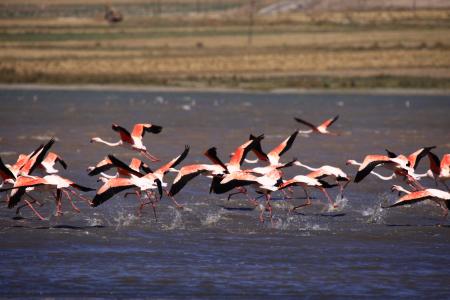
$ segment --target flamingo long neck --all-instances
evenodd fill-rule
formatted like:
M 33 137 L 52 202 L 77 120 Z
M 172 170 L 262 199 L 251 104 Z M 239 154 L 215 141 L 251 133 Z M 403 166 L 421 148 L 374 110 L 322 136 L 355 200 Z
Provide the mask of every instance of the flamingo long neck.
M 420 174 L 415 174 L 415 176 L 417 176 L 419 178 L 427 177 L 434 178 L 434 175 L 432 171 L 430 170 L 429 169 L 426 173 Z
M 99 143 L 102 143 L 112 147 L 120 146 L 122 143 L 123 142 L 119 140 L 118 142 L 114 143 L 106 141 L 100 138 L 97 139 L 92 141 Z
M 309 134 L 313 132 L 313 130 L 298 130 L 298 133 L 301 134 Z
M 371 171 L 370 175 L 371 174 L 377 177 L 382 180 L 386 181 L 391 180 L 395 177 L 395 176 L 394 172 L 391 176 L 384 176 L 374 171 Z M 355 161 L 354 160 L 351 164 L 351 165 L 360 166 L 363 164 Z
M 243 160 L 247 163 L 252 164 L 256 164 L 258 162 L 258 158 L 257 158 L 253 160 L 251 160 L 246 158 Z
M 307 169 L 311 171 L 315 171 L 319 170 L 319 168 L 315 168 L 305 165 L 300 162 L 299 161 L 297 165 Z
M 385 181 L 392 180 L 395 176 L 394 172 L 391 176 L 384 176 L 380 174 L 373 171 L 371 171 L 371 174 L 374 175 L 380 179 Z

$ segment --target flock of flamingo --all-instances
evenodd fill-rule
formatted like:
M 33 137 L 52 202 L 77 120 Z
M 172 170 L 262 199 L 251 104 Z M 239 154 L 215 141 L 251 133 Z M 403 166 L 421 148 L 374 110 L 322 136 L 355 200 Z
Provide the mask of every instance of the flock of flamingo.
M 93 207 L 99 206 L 120 192 L 129 191 L 123 196 L 135 195 L 139 201 L 138 214 L 148 205 L 152 207 L 155 218 L 157 220 L 157 205 L 164 195 L 171 199 L 177 208 L 183 208 L 174 198 L 189 182 L 199 175 L 211 178 L 210 193 L 223 194 L 228 192 L 228 199 L 237 194 L 245 194 L 252 205 L 260 208 L 259 220 L 264 223 L 267 212 L 272 220 L 271 193 L 280 191 L 285 199 L 291 199 L 294 187 L 302 187 L 306 196 L 306 202 L 291 208 L 295 210 L 311 205 L 310 190 L 315 189 L 321 192 L 333 207 L 337 207 L 326 190 L 339 187 L 339 196 L 343 197 L 344 190 L 351 181 L 358 183 L 370 174 L 382 180 L 398 179 L 409 186 L 409 190 L 397 185 L 392 185 L 392 190 L 405 194 L 392 204 L 382 208 L 388 208 L 416 203 L 426 200 L 431 200 L 441 207 L 446 217 L 450 206 L 450 190 L 446 182 L 450 177 L 450 154 L 445 154 L 441 160 L 432 151 L 436 147 L 424 147 L 407 156 L 386 150 L 387 155 L 367 155 L 361 163 L 349 159 L 346 164 L 358 166 L 358 170 L 353 179 L 338 167 L 326 165 L 316 168 L 305 165 L 296 159 L 286 162 L 281 162 L 281 157 L 290 149 L 299 133 L 335 135 L 329 128 L 338 118 L 337 116 L 317 126 L 298 118 L 294 118 L 298 122 L 310 128 L 306 131 L 295 131 L 275 148 L 266 153 L 262 148 L 263 135 L 257 136 L 250 135 L 249 139 L 235 149 L 226 164 L 219 158 L 215 147 L 207 149 L 204 154 L 212 163 L 183 165 L 180 169 L 175 169 L 187 156 L 190 149 L 187 145 L 181 154 L 154 171 L 142 160 L 134 157 L 128 165 L 111 154 L 94 166 L 88 168 L 88 176 L 99 176 L 99 180 L 103 183 L 93 198 L 89 198 L 79 192 L 90 192 L 96 190 L 78 184 L 57 174 L 56 163 L 66 170 L 67 166 L 61 156 L 49 150 L 55 142 L 53 138 L 29 154 L 20 154 L 16 162 L 10 165 L 4 163 L 0 157 L 1 192 L 6 192 L 6 201 L 8 208 L 16 208 L 17 215 L 24 206 L 30 208 L 39 219 L 46 220 L 32 204 L 43 205 L 31 191 L 45 191 L 50 193 L 55 200 L 57 217 L 62 214 L 62 202 L 64 195 L 75 211 L 80 211 L 71 197 L 76 197 L 86 202 Z M 152 162 L 159 162 L 158 158 L 150 154 L 143 142 L 144 133 L 160 134 L 162 127 L 152 124 L 135 124 L 131 133 L 123 127 L 113 124 L 112 129 L 119 134 L 120 140 L 114 143 L 95 137 L 91 139 L 92 143 L 101 143 L 111 147 L 124 147 L 140 153 L 144 157 Z M 288 179 L 284 178 L 283 169 L 294 166 L 308 169 L 309 173 Z M 423 174 L 414 173 L 423 157 L 429 157 L 429 170 Z M 430 177 L 435 180 L 436 188 L 425 188 L 419 181 L 424 177 Z M 164 180 L 168 172 L 177 173 L 170 187 Z M 392 176 L 383 176 L 373 170 L 382 167 L 392 172 Z M 249 152 L 253 152 L 258 159 L 252 160 L 245 158 Z M 252 197 L 248 188 L 252 189 L 261 196 Z M 258 164 L 256 167 L 243 169 L 244 161 L 247 165 Z M 113 169 L 117 170 L 114 175 L 104 173 Z M 448 191 L 437 189 L 439 183 Z M 257 201 L 264 196 L 264 201 Z

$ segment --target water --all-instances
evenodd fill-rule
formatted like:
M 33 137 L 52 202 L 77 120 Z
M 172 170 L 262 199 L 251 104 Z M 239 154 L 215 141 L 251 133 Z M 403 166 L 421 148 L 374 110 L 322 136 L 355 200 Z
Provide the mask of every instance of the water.
M 288 203 L 275 194 L 273 223 L 259 224 L 258 214 L 241 195 L 227 201 L 225 195 L 209 195 L 209 180 L 200 177 L 192 181 L 175 198 L 186 207 L 178 211 L 166 197 L 158 208 L 158 222 L 154 221 L 152 209 L 146 208 L 141 218 L 136 217 L 137 201 L 132 197 L 116 196 L 95 210 L 78 201 L 82 214 L 72 212 L 68 203 L 64 203 L 65 214 L 61 217 L 50 217 L 48 221 L 39 221 L 25 208 L 21 218 L 14 218 L 14 210 L 0 208 L 0 295 L 5 297 L 62 297 L 66 296 L 103 297 L 213 298 L 228 297 L 263 298 L 277 296 L 340 296 L 415 297 L 448 298 L 450 294 L 450 235 L 448 221 L 433 204 L 426 203 L 383 211 L 379 204 L 395 200 L 397 196 L 389 191 L 391 184 L 371 177 L 359 184 L 350 184 L 337 211 L 330 211 L 323 196 L 314 192 L 314 205 L 295 213 L 288 213 L 289 206 L 304 201 L 302 191 L 295 190 L 296 199 Z M 450 97 L 437 95 L 299 94 L 194 92 L 129 92 L 41 90 L 18 90 L 2 89 L 0 93 L 1 104 L 0 155 L 4 161 L 11 162 L 19 152 L 29 152 L 52 135 L 58 138 L 54 148 L 69 164 L 69 168 L 60 174 L 85 185 L 98 188 L 96 180 L 86 175 L 86 169 L 111 152 L 127 161 L 135 153 L 88 142 L 95 135 L 114 142 L 117 138 L 110 127 L 113 122 L 130 128 L 135 122 L 152 122 L 165 127 L 160 135 L 147 134 L 144 140 L 150 151 L 165 161 L 181 153 L 186 143 L 191 146 L 190 154 L 183 164 L 208 161 L 201 155 L 207 147 L 216 146 L 224 158 L 251 134 L 265 133 L 264 149 L 270 149 L 299 127 L 292 117 L 302 117 L 316 123 L 338 113 L 341 118 L 332 127 L 343 135 L 336 137 L 299 137 L 284 159 L 296 158 L 315 167 L 325 164 L 337 165 L 352 175 L 355 169 L 344 166 L 347 159 L 361 160 L 366 153 L 383 153 L 385 147 L 397 153 L 409 153 L 423 146 L 437 145 L 439 156 L 450 151 L 449 115 Z M 34 194 L 48 203 L 38 210 L 48 217 L 55 210 L 48 194 Z M 306 170 L 291 168 L 286 175 L 305 174 Z M 427 165 L 425 158 L 418 172 L 425 172 Z M 433 186 L 434 182 L 425 180 L 424 185 Z

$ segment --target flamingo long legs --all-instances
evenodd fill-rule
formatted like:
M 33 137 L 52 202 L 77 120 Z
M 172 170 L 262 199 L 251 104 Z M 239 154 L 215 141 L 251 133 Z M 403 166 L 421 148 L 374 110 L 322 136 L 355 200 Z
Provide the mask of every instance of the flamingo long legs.
M 30 207 L 35 214 L 41 221 L 45 220 L 45 219 L 33 206 L 28 200 L 24 199 L 25 203 Z
M 164 189 L 164 190 L 166 194 L 173 202 L 176 206 L 178 208 L 182 209 L 183 207 L 183 205 L 179 204 L 175 199 L 174 197 L 170 195 L 169 191 L 166 189 Z
M 238 187 L 236 188 L 237 192 L 231 193 L 228 196 L 228 201 L 230 200 L 232 196 L 240 194 L 245 194 L 251 204 L 255 206 L 258 206 L 258 201 L 257 203 L 256 199 L 252 198 L 249 194 L 246 188 L 242 187 Z
M 27 192 L 26 194 L 32 201 L 29 203 L 33 204 L 35 203 L 38 204 L 41 208 L 44 204 L 40 202 L 29 194 Z M 28 206 L 28 204 L 24 204 L 20 206 L 16 209 L 16 215 L 19 215 L 20 214 L 20 210 L 23 208 Z
M 75 205 L 69 193 L 64 189 L 62 189 L 63 193 L 67 196 L 66 197 L 70 203 L 74 211 L 76 211 L 77 213 L 81 213 L 80 212 L 79 208 Z
M 303 188 L 307 199 L 308 200 L 304 203 L 294 207 L 291 211 L 295 211 L 296 209 L 308 206 L 310 206 L 312 203 L 310 199 L 309 194 L 306 188 Z
M 272 220 L 273 212 L 273 211 L 271 203 L 270 204 L 271 197 L 270 193 L 265 193 L 264 195 L 266 199 L 266 201 L 265 205 L 261 210 L 261 212 L 259 218 L 261 223 L 264 223 L 265 219 L 264 218 L 264 214 L 267 209 L 269 212 L 269 216 L 272 223 L 273 223 L 273 218 Z
M 151 154 L 147 151 L 141 150 L 140 153 L 148 159 L 152 161 L 153 162 L 161 161 L 159 159 Z

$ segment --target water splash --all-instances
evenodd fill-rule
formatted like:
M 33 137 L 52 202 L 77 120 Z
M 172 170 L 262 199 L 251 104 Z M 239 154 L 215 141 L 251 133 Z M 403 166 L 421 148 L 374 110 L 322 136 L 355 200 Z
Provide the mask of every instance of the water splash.
M 203 220 L 201 220 L 201 224 L 204 226 L 208 226 L 212 225 L 217 224 L 222 217 L 225 212 L 225 210 L 223 209 L 218 210 L 220 211 L 215 212 L 211 212 L 207 213 L 206 218 Z
M 344 208 L 346 208 L 348 204 L 348 198 L 344 197 L 346 196 L 342 197 L 339 195 L 337 195 L 334 201 L 336 207 L 333 207 L 330 203 L 328 206 L 327 212 L 339 212 L 344 210 Z
M 118 211 L 118 212 L 117 216 L 112 218 L 113 219 L 116 226 L 116 230 L 122 227 L 127 227 L 134 223 L 136 221 L 140 219 L 140 218 L 133 213 L 126 212 L 122 210 L 123 211 Z
M 364 216 L 368 216 L 369 217 L 367 221 L 367 223 L 371 223 L 380 224 L 384 222 L 384 218 L 386 217 L 387 211 L 381 207 L 381 203 L 384 202 L 389 201 L 389 195 L 387 194 L 382 194 L 379 199 L 375 205 L 366 209 L 362 211 L 362 215 Z
M 184 229 L 185 229 L 185 225 L 183 221 L 182 214 L 180 210 L 173 208 L 172 210 L 174 214 L 174 216 L 170 224 L 168 225 L 164 225 L 161 227 L 165 230 Z

